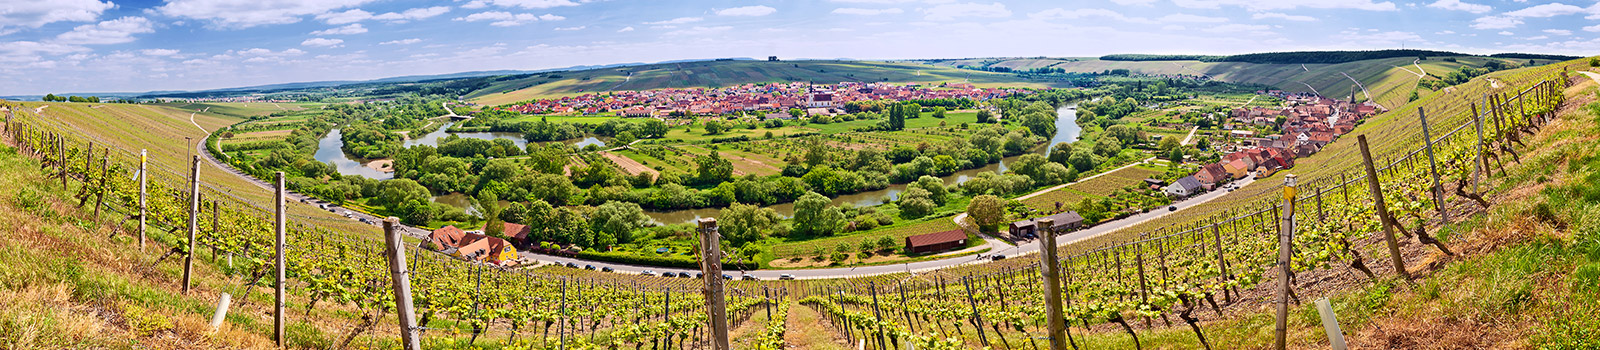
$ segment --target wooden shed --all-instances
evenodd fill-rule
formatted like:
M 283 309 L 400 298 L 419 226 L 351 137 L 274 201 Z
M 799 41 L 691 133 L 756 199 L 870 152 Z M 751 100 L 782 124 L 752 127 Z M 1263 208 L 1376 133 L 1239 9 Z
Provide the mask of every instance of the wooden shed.
M 955 230 L 911 236 L 905 239 L 906 245 L 905 249 L 907 253 L 914 254 L 942 251 L 961 247 L 966 245 L 967 233 L 963 230 Z

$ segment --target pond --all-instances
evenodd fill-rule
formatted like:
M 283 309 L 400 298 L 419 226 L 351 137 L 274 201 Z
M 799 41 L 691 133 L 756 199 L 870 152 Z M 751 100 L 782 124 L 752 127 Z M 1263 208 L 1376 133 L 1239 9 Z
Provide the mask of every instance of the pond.
M 1057 130 L 1047 145 L 1035 148 L 1036 153 L 1046 153 L 1056 144 L 1062 142 L 1075 142 L 1081 133 L 1081 128 L 1076 122 L 1076 103 L 1058 108 Z M 898 195 L 905 190 L 906 184 L 894 184 L 885 189 L 838 196 L 833 198 L 833 205 L 841 205 L 848 203 L 858 206 L 870 206 L 884 203 L 885 199 L 898 201 Z M 645 211 L 657 223 L 667 224 L 680 223 L 692 223 L 701 218 L 718 216 L 721 208 L 702 208 L 670 211 Z M 962 170 L 941 178 L 948 186 L 963 183 L 983 172 L 1003 173 L 1007 170 L 1006 163 L 1015 160 L 1021 156 L 1004 157 L 1000 162 L 975 169 Z M 793 216 L 794 206 L 792 202 L 767 206 L 786 218 Z

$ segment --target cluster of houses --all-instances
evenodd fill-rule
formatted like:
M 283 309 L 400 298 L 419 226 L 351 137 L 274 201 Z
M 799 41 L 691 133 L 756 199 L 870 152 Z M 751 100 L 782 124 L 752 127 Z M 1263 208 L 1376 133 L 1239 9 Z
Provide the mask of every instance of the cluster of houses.
M 840 113 L 847 102 L 881 100 L 901 101 L 925 99 L 968 99 L 979 101 L 1028 92 L 1020 89 L 978 88 L 970 84 L 943 84 L 935 85 L 844 82 L 834 85 L 815 85 L 804 82 L 748 84 L 722 88 L 674 88 L 639 91 L 617 91 L 539 100 L 502 108 L 525 114 L 592 114 L 614 111 L 626 117 L 653 117 L 664 118 L 677 115 L 714 115 L 760 111 L 782 111 L 794 108 L 804 109 L 810 114 L 827 114 Z
M 1217 147 L 1226 153 L 1218 162 L 1204 165 L 1193 175 L 1176 180 L 1165 188 L 1166 194 L 1177 197 L 1185 197 L 1213 189 L 1220 184 L 1237 179 L 1270 176 L 1281 170 L 1293 167 L 1295 158 L 1311 156 L 1342 135 L 1353 131 L 1359 122 L 1378 113 L 1378 107 L 1371 103 L 1357 103 L 1328 98 L 1308 93 L 1286 93 L 1276 90 L 1261 93 L 1286 99 L 1291 106 L 1280 108 L 1237 108 L 1230 112 L 1231 122 L 1259 126 L 1276 124 L 1279 118 L 1284 119 L 1279 128 L 1283 133 L 1258 138 L 1250 131 L 1234 128 L 1231 123 L 1223 127 L 1230 130 L 1228 136 L 1233 142 Z
M 514 265 L 518 263 L 518 248 L 526 248 L 531 228 L 525 225 L 505 222 L 504 231 L 505 239 L 488 236 L 479 232 L 468 232 L 454 226 L 445 226 L 430 233 L 428 240 L 423 243 L 423 248 L 433 249 L 458 258 L 495 265 Z

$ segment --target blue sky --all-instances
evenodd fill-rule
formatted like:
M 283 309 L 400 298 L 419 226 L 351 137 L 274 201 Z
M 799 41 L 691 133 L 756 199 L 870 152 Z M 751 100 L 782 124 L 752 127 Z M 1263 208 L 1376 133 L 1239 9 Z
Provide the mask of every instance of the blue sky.
M 799 1 L 481 0 L 435 1 L 383 0 L 0 0 L 0 95 L 24 94 L 205 89 L 301 81 L 350 80 L 482 70 L 527 69 L 717 57 L 849 58 L 884 59 L 1013 56 L 1095 56 L 1112 53 L 1178 53 L 1223 54 L 1289 50 L 1423 48 L 1479 53 L 1526 52 L 1592 55 L 1600 51 L 1600 6 L 1593 1 L 1379 0 L 1099 0 L 1077 1 L 848 0 Z

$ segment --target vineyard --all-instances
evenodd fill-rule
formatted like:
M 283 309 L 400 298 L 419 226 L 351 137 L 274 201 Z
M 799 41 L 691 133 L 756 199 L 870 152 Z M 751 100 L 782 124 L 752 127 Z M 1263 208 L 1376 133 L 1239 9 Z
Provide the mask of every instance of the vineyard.
M 1433 236 L 1428 229 L 1491 206 L 1484 199 L 1496 170 L 1525 161 L 1518 153 L 1524 135 L 1535 133 L 1562 101 L 1567 74 L 1554 65 L 1498 77 L 1506 89 L 1458 88 L 1470 98 L 1438 93 L 1392 115 L 1394 128 L 1420 129 L 1422 134 L 1368 144 L 1365 133 L 1339 150 L 1347 162 L 1310 162 L 1299 167 L 1298 194 L 1281 211 L 1273 197 L 1284 189 L 1263 184 L 1246 188 L 1210 211 L 1192 210 L 1080 245 L 1059 249 L 1064 256 L 1051 264 L 1064 275 L 1061 295 L 1045 294 L 1038 259 L 1016 258 L 997 263 L 971 265 L 920 275 L 896 274 L 816 283 L 729 281 L 722 292 L 730 327 L 744 330 L 736 342 L 740 348 L 781 349 L 786 317 L 791 306 L 819 310 L 832 327 L 870 348 L 1034 348 L 1047 343 L 1047 299 L 1062 297 L 1069 336 L 1087 331 L 1124 331 L 1138 343 L 1133 324 L 1178 320 L 1206 345 L 1200 315 L 1218 315 L 1249 300 L 1270 299 L 1277 281 L 1313 292 L 1317 278 L 1335 270 L 1356 270 L 1370 280 L 1386 274 L 1411 278 L 1405 267 L 1420 263 L 1397 249 L 1396 238 L 1453 256 L 1446 238 Z M 307 313 L 322 303 L 352 306 L 362 311 L 343 346 L 363 335 L 407 331 L 387 327 L 400 310 L 389 267 L 397 254 L 350 227 L 349 220 L 283 213 L 277 206 L 208 182 L 219 174 L 201 174 L 200 158 L 148 162 L 142 152 L 112 146 L 55 121 L 22 113 L 8 113 L 3 135 L 24 154 L 42 160 L 43 171 L 57 176 L 66 192 L 77 182 L 77 206 L 119 229 L 109 234 L 136 236 L 168 249 L 161 259 L 180 258 L 190 265 L 202 247 L 225 259 L 228 272 L 248 279 L 244 301 L 255 288 L 274 285 L 276 249 L 282 249 L 285 280 L 276 286 L 308 298 Z M 510 348 L 703 348 L 714 337 L 705 296 L 698 279 L 664 280 L 656 277 L 582 274 L 546 269 L 509 270 L 470 264 L 423 249 L 409 248 L 403 259 L 420 335 L 428 346 L 440 347 L 479 342 L 503 344 Z M 1277 270 L 1281 238 L 1294 250 L 1287 276 Z M 274 231 L 278 219 L 286 232 L 281 246 Z

